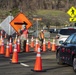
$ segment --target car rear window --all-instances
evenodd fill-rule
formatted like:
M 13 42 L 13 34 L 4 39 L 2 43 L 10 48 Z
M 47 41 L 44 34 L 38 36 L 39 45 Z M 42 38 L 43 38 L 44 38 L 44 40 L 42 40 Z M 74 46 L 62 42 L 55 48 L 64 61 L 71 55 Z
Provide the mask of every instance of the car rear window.
M 59 33 L 62 35 L 71 35 L 71 34 L 76 32 L 76 29 L 61 29 Z

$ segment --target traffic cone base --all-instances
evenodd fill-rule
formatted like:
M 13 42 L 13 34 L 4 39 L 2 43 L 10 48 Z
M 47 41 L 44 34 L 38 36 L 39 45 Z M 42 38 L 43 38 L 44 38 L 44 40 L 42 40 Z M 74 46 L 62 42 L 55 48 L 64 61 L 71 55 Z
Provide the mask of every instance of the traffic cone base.
M 31 69 L 31 71 L 36 72 L 46 72 L 46 70 L 37 70 Z

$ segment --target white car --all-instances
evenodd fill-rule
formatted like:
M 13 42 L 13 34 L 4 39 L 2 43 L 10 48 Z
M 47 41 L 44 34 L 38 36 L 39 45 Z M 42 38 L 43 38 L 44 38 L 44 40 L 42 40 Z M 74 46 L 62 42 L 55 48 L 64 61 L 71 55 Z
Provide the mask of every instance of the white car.
M 60 46 L 61 45 L 60 42 L 63 41 L 64 42 L 68 37 L 70 35 L 76 32 L 76 27 L 67 27 L 60 29 L 57 35 L 56 36 L 56 41 L 55 39 L 56 46 Z

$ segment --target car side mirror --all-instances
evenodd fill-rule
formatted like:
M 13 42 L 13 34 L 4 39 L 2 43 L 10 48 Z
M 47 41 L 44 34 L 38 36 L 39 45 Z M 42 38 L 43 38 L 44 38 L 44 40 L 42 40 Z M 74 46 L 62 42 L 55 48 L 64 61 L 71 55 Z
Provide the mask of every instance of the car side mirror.
M 61 44 L 65 43 L 61 40 L 61 41 L 58 42 Z
M 67 45 L 67 42 L 65 42 L 61 40 L 61 41 L 58 42 L 61 44 Z

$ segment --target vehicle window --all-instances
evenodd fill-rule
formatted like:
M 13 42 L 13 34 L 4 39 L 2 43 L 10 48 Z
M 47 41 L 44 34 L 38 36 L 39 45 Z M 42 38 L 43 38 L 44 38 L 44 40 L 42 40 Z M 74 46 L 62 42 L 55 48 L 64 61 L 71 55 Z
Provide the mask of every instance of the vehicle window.
M 70 35 L 65 41 L 65 43 L 70 43 L 72 39 L 74 36 L 74 34 Z
M 76 29 L 61 29 L 59 33 L 63 35 L 70 35 L 76 32 Z
M 76 35 L 75 35 L 72 40 L 71 42 L 72 44 L 76 44 Z

